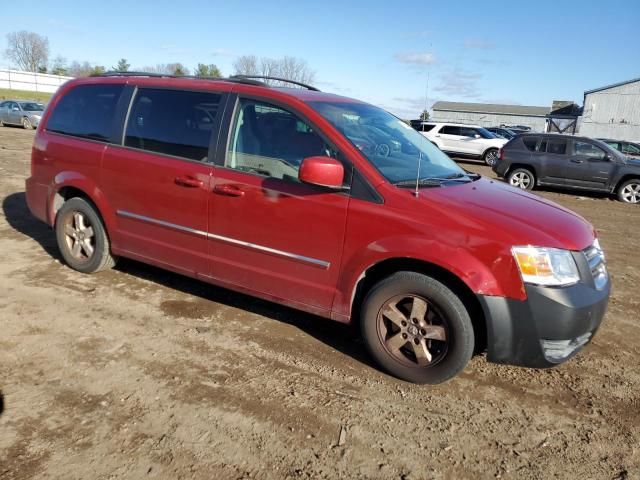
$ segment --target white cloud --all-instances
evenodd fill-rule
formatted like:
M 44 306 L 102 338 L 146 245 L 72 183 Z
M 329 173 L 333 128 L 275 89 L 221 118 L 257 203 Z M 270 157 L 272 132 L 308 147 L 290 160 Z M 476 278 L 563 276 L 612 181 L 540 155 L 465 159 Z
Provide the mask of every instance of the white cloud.
M 422 52 L 412 53 L 406 52 L 404 53 L 397 53 L 394 55 L 394 59 L 399 62 L 411 65 L 422 65 L 426 66 L 436 63 L 436 59 L 432 52 Z
M 477 84 L 478 80 L 482 78 L 482 74 L 466 71 L 459 68 L 455 68 L 440 75 L 440 84 L 433 89 L 445 95 L 469 98 L 478 98 L 480 95 Z

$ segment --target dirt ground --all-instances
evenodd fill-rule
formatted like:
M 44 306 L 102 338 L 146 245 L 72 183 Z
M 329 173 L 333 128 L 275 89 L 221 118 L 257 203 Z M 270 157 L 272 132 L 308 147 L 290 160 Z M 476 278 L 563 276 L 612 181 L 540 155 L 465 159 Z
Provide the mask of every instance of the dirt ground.
M 0 127 L 0 400 L 0 479 L 55 478 L 74 479 L 147 478 L 196 479 L 273 478 L 360 478 L 409 479 L 512 478 L 639 479 L 640 475 L 640 299 L 637 288 L 640 283 L 640 209 L 599 196 L 581 196 L 568 192 L 537 192 L 580 213 L 596 225 L 609 262 L 615 290 L 605 321 L 594 341 L 577 358 L 552 370 L 533 370 L 488 364 L 482 356 L 474 358 L 460 377 L 436 387 L 406 384 L 375 369 L 354 329 L 130 261 L 121 261 L 115 270 L 87 277 L 61 264 L 52 231 L 29 215 L 24 195 L 33 131 Z M 466 167 L 492 177 L 490 169 L 469 162 Z

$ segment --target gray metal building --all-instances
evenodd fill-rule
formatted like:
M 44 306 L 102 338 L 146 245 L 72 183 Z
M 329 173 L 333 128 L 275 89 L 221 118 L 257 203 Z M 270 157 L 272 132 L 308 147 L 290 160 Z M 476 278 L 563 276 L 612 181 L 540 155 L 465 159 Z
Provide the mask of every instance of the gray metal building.
M 584 108 L 579 127 L 579 134 L 584 136 L 633 141 L 640 141 L 640 78 L 591 90 L 584 92 Z
M 540 132 L 546 131 L 546 117 L 551 111 L 550 107 L 490 104 L 458 102 L 437 101 L 432 107 L 433 113 L 431 120 L 436 121 L 469 124 L 474 124 L 487 127 L 506 125 L 510 126 L 521 125 L 530 127 L 533 131 Z

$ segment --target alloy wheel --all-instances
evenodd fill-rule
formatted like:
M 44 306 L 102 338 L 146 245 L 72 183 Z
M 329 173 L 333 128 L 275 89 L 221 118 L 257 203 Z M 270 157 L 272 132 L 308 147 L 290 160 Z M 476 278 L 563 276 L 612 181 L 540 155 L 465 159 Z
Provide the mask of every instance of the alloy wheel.
M 621 196 L 624 201 L 628 203 L 634 203 L 632 204 L 640 203 L 640 183 L 630 183 L 623 187 L 621 192 Z
M 69 252 L 76 259 L 82 261 L 86 261 L 90 260 L 94 253 L 96 244 L 94 231 L 87 216 L 80 212 L 76 211 L 72 215 L 68 215 L 65 221 L 64 231 L 65 237 L 65 242 Z
M 384 349 L 395 359 L 406 366 L 417 367 L 433 366 L 442 360 L 446 356 L 449 343 L 448 327 L 444 316 L 440 314 L 436 307 L 424 298 L 416 295 L 400 295 L 392 298 L 386 302 L 380 310 L 377 317 L 377 330 Z
M 485 163 L 489 166 L 493 167 L 495 164 L 497 160 L 498 156 L 498 152 L 494 150 L 490 150 L 487 154 L 485 158 Z
M 523 172 L 518 172 L 511 176 L 510 181 L 510 185 L 527 190 L 530 185 L 532 180 L 530 176 Z

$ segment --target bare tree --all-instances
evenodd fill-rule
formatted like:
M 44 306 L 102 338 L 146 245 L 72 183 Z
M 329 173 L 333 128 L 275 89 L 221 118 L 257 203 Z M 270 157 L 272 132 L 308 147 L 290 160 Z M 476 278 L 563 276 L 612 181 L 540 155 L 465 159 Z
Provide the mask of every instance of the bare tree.
M 286 56 L 280 59 L 274 59 L 266 57 L 258 58 L 252 55 L 248 56 L 240 56 L 234 63 L 235 75 L 247 75 L 277 77 L 309 84 L 313 82 L 315 77 L 315 72 L 311 70 L 306 61 L 296 57 Z M 270 80 L 265 81 L 271 85 L 287 85 L 287 83 Z
M 304 59 L 288 56 L 284 56 L 279 62 L 279 77 L 307 84 L 311 84 L 314 80 L 315 76 L 315 72 L 311 70 L 307 63 Z
M 64 57 L 57 55 L 54 59 L 51 64 L 50 68 L 50 72 L 55 75 L 60 75 L 64 76 L 68 74 L 67 61 Z
M 17 65 L 20 69 L 32 72 L 37 72 L 40 67 L 46 67 L 49 55 L 49 43 L 47 38 L 33 32 L 23 31 L 7 33 L 7 47 L 5 51 L 5 56 Z
M 235 75 L 259 75 L 258 64 L 258 60 L 256 56 L 252 55 L 244 55 L 246 56 L 241 56 L 236 59 L 233 64 L 234 72 Z
M 270 58 L 264 58 L 264 57 L 260 59 L 260 71 L 261 71 L 260 75 L 265 76 L 269 76 L 276 77 L 280 75 L 280 67 L 279 60 L 274 59 Z
M 81 63 L 77 61 L 73 61 L 68 68 L 68 72 L 70 76 L 77 77 L 85 77 L 99 75 L 105 73 L 105 67 L 100 65 L 93 65 L 86 61 Z
M 190 70 L 180 63 L 171 63 L 169 64 L 157 64 L 154 66 L 145 66 L 138 70 L 142 72 L 153 73 L 168 75 L 190 75 Z

